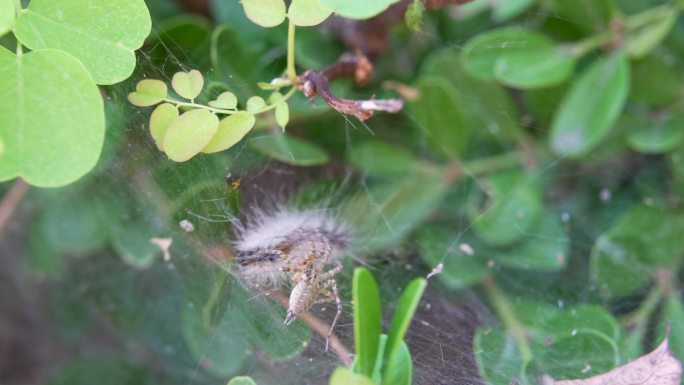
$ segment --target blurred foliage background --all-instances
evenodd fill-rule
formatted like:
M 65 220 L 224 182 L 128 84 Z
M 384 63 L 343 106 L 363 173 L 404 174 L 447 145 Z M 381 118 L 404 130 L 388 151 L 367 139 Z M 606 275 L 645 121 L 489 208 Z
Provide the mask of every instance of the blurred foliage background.
M 403 96 L 408 102 L 401 114 L 378 114 L 362 124 L 298 94 L 292 101 L 287 133 L 313 146 L 283 154 L 254 140 L 273 132 L 274 118 L 263 119 L 246 139 L 225 153 L 200 155 L 185 163 L 173 163 L 158 151 L 146 128 L 150 112 L 130 105 L 125 98 L 140 78 L 151 77 L 167 80 L 178 70 L 199 69 L 211 84 L 225 86 L 243 99 L 262 92 L 256 84 L 281 75 L 285 65 L 287 26 L 265 29 L 248 22 L 238 1 L 178 2 L 170 0 L 148 0 L 154 31 L 138 55 L 137 71 L 128 81 L 103 87 L 107 125 L 105 149 L 95 170 L 73 185 L 55 189 L 30 189 L 0 236 L 0 381 L 4 384 L 219 384 L 236 375 L 251 375 L 258 384 L 323 384 L 340 363 L 333 353 L 323 351 L 325 341 L 300 322 L 284 327 L 284 308 L 264 296 L 244 289 L 231 275 L 229 219 L 250 205 L 290 199 L 300 202 L 344 202 L 344 217 L 361 230 L 363 249 L 347 261 L 339 279 L 343 300 L 350 301 L 350 271 L 361 261 L 378 277 L 384 309 L 391 308 L 404 285 L 442 262 L 445 271 L 433 278 L 406 340 L 414 358 L 415 384 L 535 383 L 545 374 L 557 379 L 588 377 L 611 369 L 652 349 L 662 337 L 669 322 L 674 355 L 684 360 L 684 309 L 680 284 L 684 251 L 684 31 L 679 2 L 647 0 L 535 0 L 481 1 L 424 13 L 419 33 L 400 23 L 391 29 L 389 49 L 375 58 L 373 83 L 359 88 L 344 80 L 333 83 L 334 93 L 356 98 Z M 331 65 L 346 49 L 330 25 L 297 29 L 296 56 L 300 71 Z M 337 332 L 349 347 L 353 346 L 349 304 Z M 172 238 L 168 260 L 151 238 Z M 329 321 L 335 311 L 329 307 L 315 313 Z M 195 230 L 187 233 L 178 223 L 190 221 Z M 3 183 L 0 194 L 10 190 L 12 183 Z

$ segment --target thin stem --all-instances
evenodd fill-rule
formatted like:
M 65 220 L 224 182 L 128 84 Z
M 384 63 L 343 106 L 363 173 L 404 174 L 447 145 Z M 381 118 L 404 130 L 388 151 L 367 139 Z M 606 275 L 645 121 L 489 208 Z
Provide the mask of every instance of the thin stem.
M 21 179 L 18 179 L 0 201 L 0 235 L 8 221 L 18 206 L 18 205 L 29 189 L 29 185 Z
M 290 81 L 293 85 L 297 85 L 297 75 L 295 65 L 295 26 L 293 22 L 289 19 L 288 28 L 288 35 L 287 58 L 287 75 Z
M 507 330 L 513 337 L 516 341 L 524 365 L 530 362 L 533 357 L 532 351 L 528 341 L 525 329 L 516 316 L 512 308 L 510 303 L 502 291 L 491 277 L 487 277 L 482 282 L 482 286 L 495 312 L 502 323 Z
M 645 327 L 651 315 L 655 310 L 663 297 L 664 291 L 659 285 L 655 285 L 651 290 L 646 298 L 642 302 L 638 308 L 630 315 L 627 321 L 627 326 L 631 328 L 637 329 Z
M 185 102 L 170 98 L 165 98 L 163 101 L 180 106 L 195 108 L 199 109 L 203 109 L 219 114 L 230 115 L 235 114 L 242 111 L 238 110 L 231 110 L 216 108 L 207 105 L 199 104 L 192 102 Z M 252 114 L 256 115 L 275 109 L 277 106 L 277 104 L 272 104 L 266 106 L 259 110 L 252 112 Z M 279 103 L 287 101 L 291 97 L 292 97 L 297 90 L 296 87 L 292 87 L 283 97 Z
M 471 176 L 476 176 L 500 170 L 518 166 L 522 163 L 522 156 L 518 151 L 488 157 L 463 163 L 462 168 Z
M 215 282 L 211 292 L 207 301 L 203 307 L 203 315 L 205 327 L 207 330 L 211 330 L 212 321 L 211 312 L 215 307 L 220 295 L 221 289 L 223 287 L 227 273 L 224 269 L 220 269 L 220 277 Z

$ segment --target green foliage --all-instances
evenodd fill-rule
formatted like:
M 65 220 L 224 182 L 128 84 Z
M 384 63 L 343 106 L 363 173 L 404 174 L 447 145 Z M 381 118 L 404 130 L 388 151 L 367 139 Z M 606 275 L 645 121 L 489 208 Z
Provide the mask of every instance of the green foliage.
M 134 50 L 141 46 L 151 27 L 151 20 L 143 0 L 130 0 L 92 4 L 88 1 L 33 0 L 26 9 L 14 9 L 14 5 L 22 2 L 4 1 L 0 3 L 0 36 L 12 28 L 17 44 L 16 54 L 0 47 L 0 85 L 5 101 L 0 108 L 3 118 L 0 128 L 0 181 L 20 177 L 37 186 L 46 187 L 62 186 L 74 182 L 94 167 L 102 148 L 105 127 L 102 98 L 96 84 L 111 84 L 119 82 L 131 75 L 135 66 Z M 30 48 L 32 52 L 24 54 L 22 45 Z
M 238 377 L 234 377 L 225 385 L 256 385 L 256 383 L 251 377 L 245 376 L 236 376 Z
M 381 334 L 381 309 L 379 293 L 376 282 L 371 273 L 363 267 L 355 268 L 352 291 L 354 304 L 354 315 L 355 359 L 351 369 L 345 368 L 338 368 L 330 378 L 330 385 L 338 385 L 350 383 L 357 384 L 386 384 L 411 385 L 413 376 L 411 355 L 408 348 L 403 340 L 428 282 L 423 278 L 416 278 L 407 286 L 400 298 L 395 311 L 388 334 Z

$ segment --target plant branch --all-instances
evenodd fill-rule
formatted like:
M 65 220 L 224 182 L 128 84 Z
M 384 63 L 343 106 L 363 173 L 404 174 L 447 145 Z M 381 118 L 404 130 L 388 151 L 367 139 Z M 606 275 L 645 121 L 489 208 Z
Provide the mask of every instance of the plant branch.
M 287 65 L 287 74 L 288 78 L 292 84 L 296 84 L 297 80 L 297 75 L 295 65 L 295 31 L 296 27 L 292 21 L 288 19 L 289 20 L 288 25 Z
M 498 286 L 492 277 L 486 277 L 481 284 L 495 312 L 506 329 L 513 337 L 516 341 L 523 363 L 526 364 L 532 360 L 533 356 L 524 326 L 520 323 L 513 310 L 510 303 L 504 294 Z
M 0 201 L 0 235 L 3 231 L 5 226 L 17 207 L 21 200 L 27 192 L 30 186 L 26 182 L 21 179 L 18 179 Z
M 351 358 L 351 354 L 341 342 L 337 336 L 332 332 L 328 338 L 330 326 L 309 312 L 298 313 L 298 317 L 316 332 L 323 337 L 329 339 L 330 346 L 345 366 L 350 367 L 352 363 Z M 268 295 L 287 309 L 289 305 L 288 298 L 281 293 L 272 292 Z
M 374 111 L 398 112 L 403 106 L 404 102 L 400 99 L 384 99 L 352 100 L 339 98 L 331 93 L 329 82 L 340 77 L 351 77 L 359 84 L 364 84 L 370 79 L 372 71 L 372 65 L 366 57 L 360 54 L 354 55 L 347 54 L 342 56 L 338 62 L 319 70 L 308 70 L 299 77 L 299 87 L 307 98 L 312 98 L 318 95 L 329 105 L 337 111 L 354 116 L 362 121 L 371 117 Z

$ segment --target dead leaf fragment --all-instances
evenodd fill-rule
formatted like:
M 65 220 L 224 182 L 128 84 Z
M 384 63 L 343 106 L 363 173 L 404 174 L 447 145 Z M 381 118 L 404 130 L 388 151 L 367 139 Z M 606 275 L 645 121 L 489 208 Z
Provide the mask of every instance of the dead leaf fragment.
M 170 256 L 169 249 L 173 241 L 173 238 L 151 238 L 150 241 L 153 244 L 159 247 L 163 253 L 163 260 L 166 262 L 170 261 Z
M 668 346 L 668 338 L 666 338 L 655 350 L 624 365 L 614 369 L 609 372 L 585 379 L 579 380 L 565 380 L 555 382 L 555 385 L 679 385 L 681 380 L 682 372 L 682 367 L 680 362 L 672 356 Z

